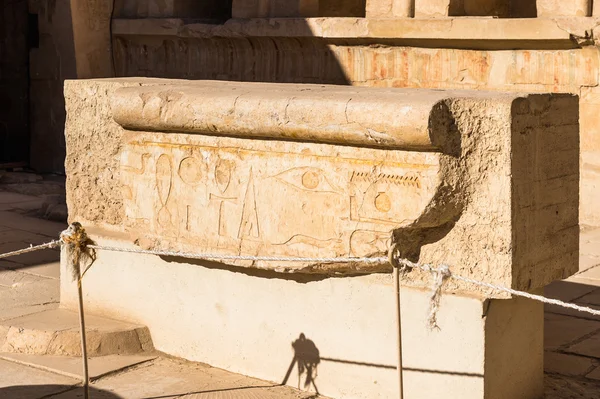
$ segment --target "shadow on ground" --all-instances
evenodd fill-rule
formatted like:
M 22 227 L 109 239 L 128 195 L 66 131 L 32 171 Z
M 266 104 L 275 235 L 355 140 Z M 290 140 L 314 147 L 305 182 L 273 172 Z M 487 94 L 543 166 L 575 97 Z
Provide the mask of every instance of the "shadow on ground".
M 70 385 L 20 385 L 3 388 L 0 388 L 0 398 L 21 399 L 55 398 L 65 399 L 84 398 L 84 388 Z M 90 399 L 127 399 L 111 392 L 91 387 L 90 388 Z

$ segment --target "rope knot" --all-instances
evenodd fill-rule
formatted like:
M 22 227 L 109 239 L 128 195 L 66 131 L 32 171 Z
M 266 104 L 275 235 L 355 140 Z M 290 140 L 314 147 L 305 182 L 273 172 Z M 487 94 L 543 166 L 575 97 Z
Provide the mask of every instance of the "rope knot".
M 60 235 L 60 241 L 67 246 L 67 254 L 70 260 L 72 281 L 82 278 L 80 262 L 85 258 L 90 259 L 90 266 L 95 259 L 95 252 L 86 247 L 88 244 L 92 244 L 93 242 L 88 236 L 82 225 L 78 222 L 72 222 Z
M 68 226 L 68 228 L 60 233 L 60 239 L 64 244 L 75 245 L 82 247 L 82 246 L 86 245 L 89 239 L 82 225 L 78 222 L 74 222 Z
M 398 269 L 401 273 L 405 273 L 414 266 L 410 261 L 401 257 L 400 248 L 399 243 L 394 243 L 390 248 L 388 252 L 388 260 L 392 267 Z

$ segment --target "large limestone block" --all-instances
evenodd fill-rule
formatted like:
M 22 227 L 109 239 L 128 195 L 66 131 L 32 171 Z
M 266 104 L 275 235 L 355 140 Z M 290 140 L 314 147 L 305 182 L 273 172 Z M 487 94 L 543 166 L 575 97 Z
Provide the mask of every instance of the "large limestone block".
M 67 82 L 68 200 L 71 219 L 124 232 L 142 247 L 228 254 L 326 257 L 337 256 L 385 256 L 392 233 L 407 255 L 417 261 L 449 264 L 459 274 L 528 291 L 577 271 L 578 231 L 578 175 L 579 155 L 577 98 L 569 95 L 534 95 L 416 90 L 389 90 L 328 86 L 200 82 L 140 81 L 136 87 L 131 80 Z M 329 274 L 389 271 L 389 265 L 369 264 L 226 262 L 237 266 L 274 269 L 279 271 Z M 429 285 L 429 276 L 414 271 L 405 278 L 413 285 Z M 448 284 L 449 290 L 473 290 L 470 286 Z M 93 143 L 102 144 L 95 157 Z
M 397 399 L 396 336 L 394 318 L 394 291 L 391 276 L 377 274 L 347 278 L 322 278 L 315 276 L 286 276 L 279 273 L 231 268 L 212 262 L 187 261 L 143 255 L 101 251 L 94 265 L 85 276 L 86 311 L 135 321 L 149 327 L 156 350 L 232 371 L 314 391 L 313 384 L 304 386 L 308 374 L 292 364 L 296 352 L 314 366 L 314 384 L 323 396 L 341 399 Z M 439 330 L 429 330 L 426 322 L 430 297 L 430 291 L 402 287 L 401 294 L 405 399 L 539 399 L 543 397 L 543 307 L 540 303 L 522 299 L 482 299 L 471 296 L 443 295 L 438 316 Z M 77 309 L 76 284 L 61 278 L 61 305 Z M 106 232 L 92 231 L 102 245 L 136 247 L 126 240 Z

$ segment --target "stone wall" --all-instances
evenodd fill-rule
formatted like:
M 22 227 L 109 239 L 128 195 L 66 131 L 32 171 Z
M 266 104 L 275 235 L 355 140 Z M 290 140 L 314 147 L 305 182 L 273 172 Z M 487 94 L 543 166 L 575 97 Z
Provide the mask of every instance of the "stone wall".
M 162 24 L 137 24 L 132 21 L 116 21 L 114 43 L 116 76 L 146 76 L 175 78 L 298 83 L 321 83 L 378 87 L 415 88 L 443 88 L 484 90 L 573 93 L 581 96 L 581 136 L 582 158 L 580 219 L 582 224 L 600 225 L 600 214 L 594 205 L 600 194 L 600 126 L 595 109 L 600 101 L 598 91 L 600 60 L 598 48 L 584 38 L 593 36 L 594 19 L 589 18 L 578 25 L 576 20 L 532 19 L 530 30 L 521 20 L 449 19 L 396 21 L 355 19 L 277 19 L 267 23 L 230 21 L 223 25 L 187 24 L 172 20 Z
M 29 157 L 28 150 L 29 137 L 28 102 L 29 95 L 28 90 L 29 85 L 28 78 L 28 13 L 26 0 L 18 0 L 3 3 L 0 9 L 0 163 L 13 161 L 27 161 Z
M 39 47 L 31 49 L 29 56 L 30 60 L 29 70 L 30 86 L 30 134 L 31 138 L 30 155 L 30 166 L 38 172 L 64 172 L 64 157 L 66 153 L 64 134 L 65 113 L 64 109 L 65 105 L 62 93 L 64 80 L 77 77 L 69 0 L 48 1 L 44 0 L 30 1 L 30 12 L 37 15 L 39 34 Z

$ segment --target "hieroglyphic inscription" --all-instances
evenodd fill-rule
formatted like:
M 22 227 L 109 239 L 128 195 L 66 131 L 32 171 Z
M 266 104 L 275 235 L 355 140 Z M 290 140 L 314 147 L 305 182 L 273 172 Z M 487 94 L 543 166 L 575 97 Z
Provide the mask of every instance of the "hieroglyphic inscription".
M 146 142 L 133 142 L 126 145 L 121 158 L 121 174 L 124 191 L 131 194 L 124 197 L 128 228 L 144 236 L 171 243 L 224 252 L 239 252 L 243 243 L 245 251 L 270 254 L 316 256 L 367 255 L 385 250 L 392 230 L 412 222 L 421 214 L 433 195 L 438 183 L 436 165 L 405 162 L 401 159 L 387 161 L 272 152 L 247 149 Z

